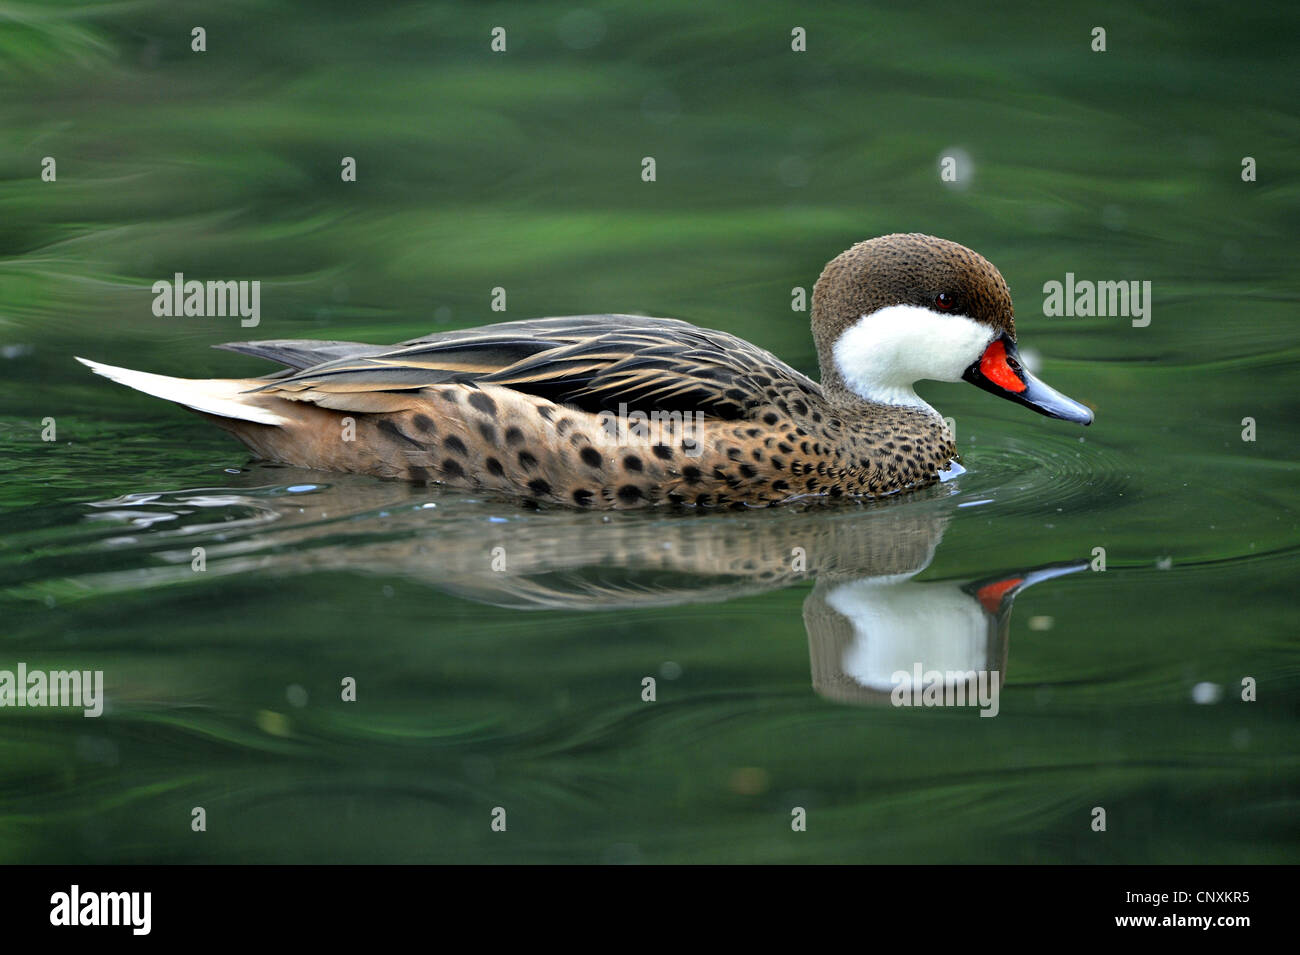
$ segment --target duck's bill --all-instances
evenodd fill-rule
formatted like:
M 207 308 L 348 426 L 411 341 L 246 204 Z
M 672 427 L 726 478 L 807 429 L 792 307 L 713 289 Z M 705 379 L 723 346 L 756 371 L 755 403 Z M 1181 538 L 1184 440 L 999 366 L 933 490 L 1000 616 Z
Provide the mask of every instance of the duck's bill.
M 1089 408 L 1057 391 L 1031 375 L 1020 360 L 1014 342 L 1009 335 L 1003 334 L 989 345 L 980 359 L 971 365 L 963 374 L 963 379 L 986 391 L 1026 406 L 1046 416 L 1089 426 L 1093 419 L 1093 413 Z
M 962 588 L 981 602 L 987 612 L 994 614 L 1009 608 L 1011 600 L 1023 590 L 1040 582 L 1087 569 L 1091 565 L 1085 559 L 1048 564 L 1030 569 L 975 581 Z

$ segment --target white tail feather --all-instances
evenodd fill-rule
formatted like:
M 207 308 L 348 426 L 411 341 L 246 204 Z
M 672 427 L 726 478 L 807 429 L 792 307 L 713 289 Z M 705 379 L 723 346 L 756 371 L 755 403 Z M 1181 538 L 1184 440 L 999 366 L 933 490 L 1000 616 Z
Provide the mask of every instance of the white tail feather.
M 144 393 L 178 403 L 192 409 L 224 417 L 276 426 L 289 424 L 291 419 L 276 414 L 252 402 L 252 397 L 244 393 L 248 388 L 247 383 L 231 379 L 186 379 L 164 376 L 107 365 L 78 357 L 78 361 L 90 368 L 95 373 Z

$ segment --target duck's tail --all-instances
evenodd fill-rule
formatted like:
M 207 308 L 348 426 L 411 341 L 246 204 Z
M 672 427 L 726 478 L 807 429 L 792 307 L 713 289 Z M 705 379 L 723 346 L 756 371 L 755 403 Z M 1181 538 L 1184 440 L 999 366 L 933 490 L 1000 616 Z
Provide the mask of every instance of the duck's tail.
M 77 357 L 78 361 L 90 368 L 95 373 L 144 393 L 180 404 L 197 411 L 223 418 L 276 426 L 291 424 L 292 419 L 276 412 L 267 406 L 277 400 L 248 392 L 265 382 L 237 379 L 186 379 L 159 375 L 117 367 Z

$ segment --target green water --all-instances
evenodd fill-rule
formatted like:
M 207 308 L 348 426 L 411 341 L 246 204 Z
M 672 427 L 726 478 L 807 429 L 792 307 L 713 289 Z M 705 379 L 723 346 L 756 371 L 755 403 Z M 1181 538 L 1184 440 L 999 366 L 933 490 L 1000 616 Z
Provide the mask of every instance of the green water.
M 1298 179 L 1294 6 L 1103 4 L 1065 15 L 1037 6 L 798 10 L 767 2 L 710 14 L 693 4 L 304 6 L 257 0 L 229 5 L 0 3 L 0 667 L 103 670 L 106 711 L 0 708 L 0 861 L 646 861 L 1279 862 L 1297 860 L 1297 407 Z M 261 363 L 206 347 L 229 339 L 312 337 L 384 342 L 507 318 L 622 310 L 670 316 L 737 333 L 816 373 L 806 314 L 791 311 L 791 293 L 852 241 L 894 231 L 927 231 L 971 245 L 998 265 L 1013 289 L 1021 347 L 1039 354 L 1043 379 L 1097 411 L 1089 430 L 1048 420 L 963 384 L 924 384 L 921 394 L 955 420 L 967 474 L 907 500 L 738 514 L 577 514 L 372 480 L 268 467 L 192 414 L 89 375 L 72 355 L 186 376 L 259 374 Z M 967 707 L 892 707 L 850 677 L 871 656 L 920 660 L 946 632 L 964 627 L 971 653 L 1005 675 L 995 719 Z M 262 281 L 262 323 L 154 317 L 150 285 L 173 276 Z M 1152 282 L 1152 320 L 1044 316 L 1042 286 L 1075 277 Z M 1092 562 L 1036 584 L 990 616 L 963 586 L 1067 562 Z M 945 155 L 960 156 L 958 185 L 939 181 Z M 207 53 L 190 51 L 192 26 L 207 28 Z M 1094 25 L 1108 28 L 1107 52 L 1089 50 Z M 807 28 L 807 53 L 790 51 L 792 27 Z M 341 157 L 357 159 L 357 182 L 340 181 Z M 507 27 L 507 53 L 488 50 L 497 25 Z M 1258 161 L 1258 182 L 1241 181 L 1242 156 Z M 509 292 L 505 316 L 489 307 L 496 286 Z M 40 180 L 44 156 L 56 158 L 57 181 Z

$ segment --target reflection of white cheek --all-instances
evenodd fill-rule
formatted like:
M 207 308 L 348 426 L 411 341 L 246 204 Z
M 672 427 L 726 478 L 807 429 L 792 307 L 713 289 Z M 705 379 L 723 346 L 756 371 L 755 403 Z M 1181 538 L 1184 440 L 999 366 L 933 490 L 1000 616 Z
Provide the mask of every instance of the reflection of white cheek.
M 841 585 L 827 595 L 827 604 L 851 622 L 855 640 L 844 652 L 842 670 L 863 686 L 887 692 L 896 686 L 892 676 L 900 670 L 909 674 L 903 685 L 910 686 L 915 665 L 919 663 L 923 672 L 931 670 L 961 672 L 986 670 L 989 666 L 987 642 L 989 624 L 978 602 L 951 583 L 892 582 L 887 579 L 869 579 Z

